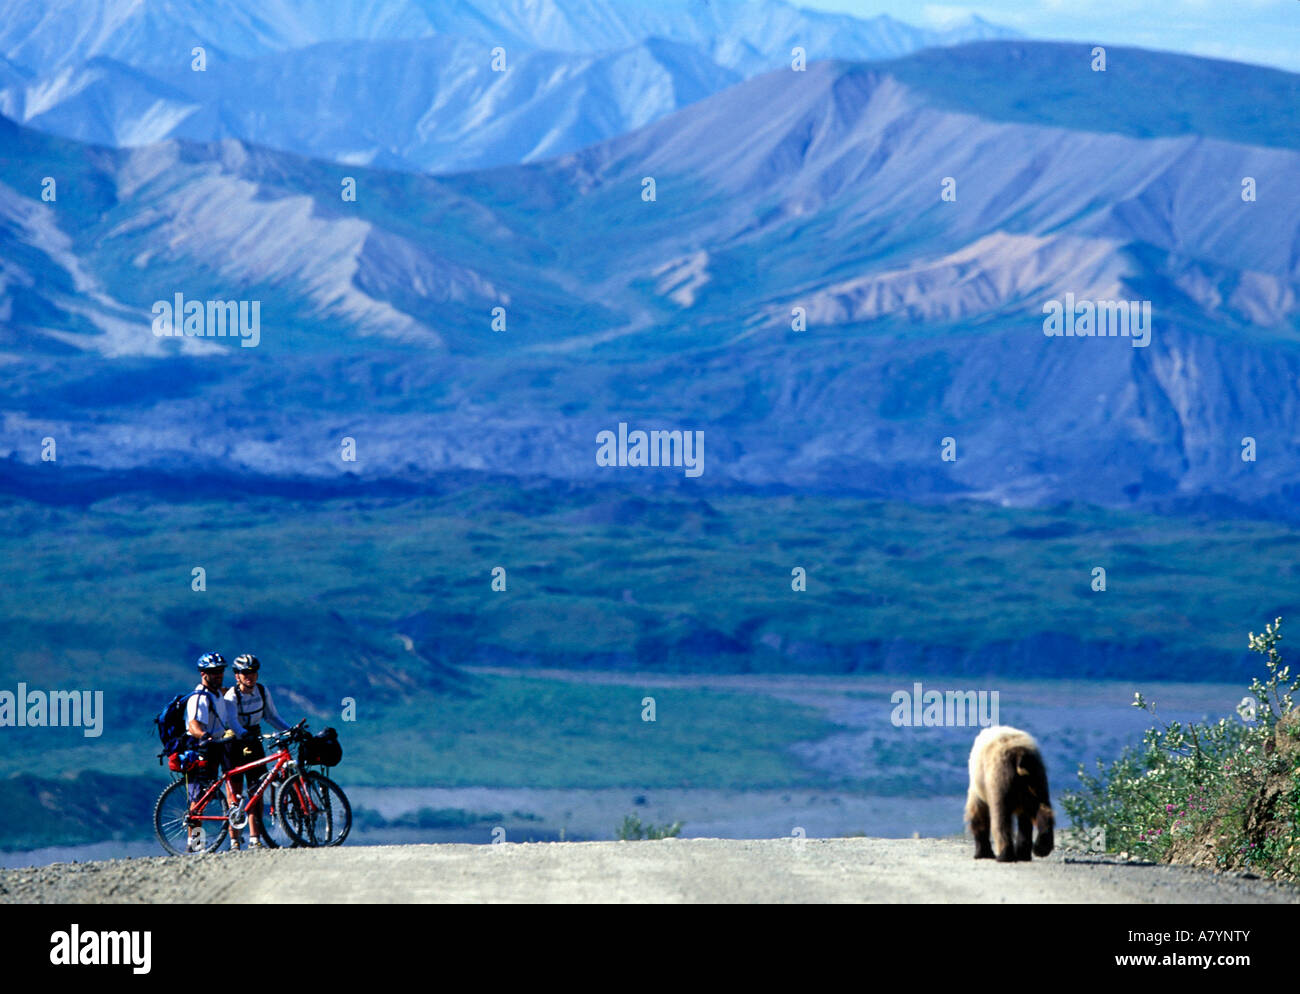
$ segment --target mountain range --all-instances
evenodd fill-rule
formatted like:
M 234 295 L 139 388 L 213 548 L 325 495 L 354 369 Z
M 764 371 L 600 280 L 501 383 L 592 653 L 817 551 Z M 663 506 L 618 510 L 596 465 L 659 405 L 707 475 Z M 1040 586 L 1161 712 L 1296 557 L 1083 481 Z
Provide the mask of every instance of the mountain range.
M 868 19 L 800 8 L 780 0 L 660 0 L 654 5 L 612 0 L 204 0 L 182 0 L 146 5 L 133 0 L 52 0 L 37 7 L 14 0 L 5 0 L 0 26 L 0 49 L 9 59 L 39 74 L 72 67 L 102 55 L 136 67 L 189 66 L 192 48 L 201 46 L 220 58 L 250 58 L 329 42 L 413 39 L 448 36 L 510 51 L 548 50 L 583 53 L 621 50 L 653 36 L 694 46 L 719 64 L 750 74 L 789 62 L 792 47 L 804 47 L 810 59 L 892 57 L 924 47 L 1015 35 L 1013 31 L 974 17 L 940 31 L 917 28 L 884 15 Z
M 40 437 L 63 437 L 60 459 L 105 470 L 206 471 L 326 481 L 345 471 L 376 481 L 464 469 L 576 479 L 608 479 L 594 458 L 596 433 L 618 426 L 705 430 L 707 465 L 698 486 L 791 487 L 933 499 L 959 495 L 1016 504 L 1068 499 L 1174 507 L 1243 507 L 1289 515 L 1298 493 L 1300 250 L 1296 75 L 1139 50 L 1112 49 L 1108 74 L 1092 73 L 1080 45 L 984 41 L 870 64 L 829 61 L 759 75 L 625 135 L 546 162 L 434 177 L 314 161 L 232 140 L 105 150 L 5 123 L 0 195 L 8 474 L 36 464 Z M 179 292 L 192 299 L 260 299 L 261 346 L 245 350 L 208 338 L 164 339 L 150 333 L 150 306 Z M 1044 303 L 1074 298 L 1150 300 L 1154 317 L 1149 348 L 1124 338 L 1079 340 L 1044 336 Z M 358 439 L 357 463 L 338 463 L 339 437 Z M 58 201 L 40 201 L 44 176 L 58 176 Z M 679 478 L 620 470 L 630 478 L 684 485 Z M 355 204 L 339 197 L 344 175 L 357 181 Z M 956 441 L 956 462 L 940 459 L 942 439 Z M 956 181 L 956 202 L 940 199 L 945 177 Z M 791 330 L 794 308 L 804 308 L 807 331 Z M 1244 438 L 1255 439 L 1256 460 L 1243 460 Z M 497 306 L 507 330 L 492 331 Z
M 933 45 L 1014 36 L 1014 32 L 975 18 L 944 31 L 916 28 L 886 16 L 866 20 L 796 8 L 776 0 L 678 0 L 653 6 L 590 0 L 481 0 L 431 3 L 251 4 L 247 0 L 143 6 L 130 0 L 95 5 L 93 17 L 82 0 L 65 0 L 38 11 L 10 0 L 0 16 L 0 114 L 52 134 L 121 147 L 148 145 L 171 138 L 211 141 L 232 138 L 332 161 L 394 169 L 442 172 L 544 160 L 625 133 L 759 73 L 794 63 L 796 47 L 809 59 L 886 59 Z M 192 50 L 203 48 L 203 71 L 196 71 Z
M 1300 606 L 1300 74 L 1108 44 L 1106 71 L 1094 71 L 1091 45 L 1029 41 L 975 19 L 947 33 L 799 9 L 773 0 L 672 0 L 645 6 L 596 0 L 106 0 L 0 4 L 0 539 L 0 621 L 9 637 L 0 686 L 100 687 L 111 719 L 103 740 L 30 729 L 9 739 L 1 770 L 155 772 L 149 719 L 210 647 L 262 654 L 284 707 L 333 723 L 341 699 L 359 704 L 349 754 L 375 783 L 533 781 L 538 742 L 579 744 L 556 761 L 580 781 L 630 753 L 620 689 L 575 683 L 563 689 L 462 671 L 462 666 L 684 673 L 871 673 L 996 687 L 1001 677 L 1226 681 L 1258 672 L 1243 633 Z M 1085 300 L 1149 307 L 1148 338 L 1047 335 L 1047 312 Z M 794 712 L 738 710 L 710 692 L 699 708 L 764 734 L 721 764 L 729 772 L 814 734 Z M 233 301 L 257 337 L 159 335 L 158 313 Z M 641 430 L 695 437 L 698 467 L 628 465 L 626 437 Z M 699 748 L 667 740 L 643 765 L 698 774 Z M 18 785 L 22 796 L 64 797 L 44 779 Z M 623 442 L 615 466 L 601 461 L 601 437 Z M 1042 705 L 1039 686 L 1006 706 Z M 728 742 L 725 724 L 690 732 Z

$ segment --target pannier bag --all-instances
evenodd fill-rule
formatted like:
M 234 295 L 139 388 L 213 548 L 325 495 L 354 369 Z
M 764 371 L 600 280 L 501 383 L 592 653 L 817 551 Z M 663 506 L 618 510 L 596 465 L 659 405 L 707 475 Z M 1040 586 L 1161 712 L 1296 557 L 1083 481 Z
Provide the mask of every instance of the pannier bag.
M 331 767 L 336 765 L 341 761 L 342 751 L 334 728 L 326 728 L 323 732 L 315 735 L 303 742 L 299 755 L 299 764 L 305 766 L 322 766 Z

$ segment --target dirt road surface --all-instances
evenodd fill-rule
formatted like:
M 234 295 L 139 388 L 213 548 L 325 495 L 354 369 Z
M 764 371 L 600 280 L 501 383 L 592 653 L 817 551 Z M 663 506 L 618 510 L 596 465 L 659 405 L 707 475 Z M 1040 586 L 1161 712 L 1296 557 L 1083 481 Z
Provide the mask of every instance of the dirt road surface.
M 1045 860 L 1014 864 L 972 860 L 969 845 L 951 839 L 672 839 L 660 841 L 474 845 L 344 846 L 336 849 L 261 851 L 64 864 L 0 871 L 0 902 L 148 903 L 153 902 L 626 902 L 1155 903 L 1300 903 L 1300 889 L 1230 874 L 1057 852 Z

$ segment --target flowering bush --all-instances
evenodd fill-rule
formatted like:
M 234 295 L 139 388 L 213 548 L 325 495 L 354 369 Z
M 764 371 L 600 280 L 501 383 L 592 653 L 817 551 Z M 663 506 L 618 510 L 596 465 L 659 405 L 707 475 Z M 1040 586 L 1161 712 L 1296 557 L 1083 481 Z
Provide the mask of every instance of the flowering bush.
M 1281 640 L 1280 617 L 1259 636 L 1249 633 L 1249 648 L 1266 656 L 1266 679 L 1254 679 L 1235 719 L 1220 718 L 1215 724 L 1162 722 L 1155 704 L 1137 693 L 1132 705 L 1149 713 L 1157 724 L 1144 734 L 1142 746 L 1130 747 L 1108 767 L 1098 760 L 1096 777 L 1079 768 L 1080 791 L 1065 795 L 1062 805 L 1077 829 L 1103 828 L 1108 851 L 1123 851 L 1155 861 L 1209 863 L 1223 868 L 1247 866 L 1281 878 L 1300 879 L 1300 749 L 1300 721 L 1290 719 L 1300 678 L 1293 680 L 1276 647 Z

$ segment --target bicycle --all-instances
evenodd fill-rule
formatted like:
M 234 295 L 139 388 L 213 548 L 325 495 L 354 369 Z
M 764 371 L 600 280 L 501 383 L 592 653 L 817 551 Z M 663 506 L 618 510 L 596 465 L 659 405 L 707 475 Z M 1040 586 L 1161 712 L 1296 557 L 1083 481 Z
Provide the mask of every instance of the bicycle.
M 270 816 L 263 816 L 263 842 L 271 848 L 280 848 L 273 834 L 283 831 L 292 846 L 340 845 L 352 827 L 350 804 L 340 788 L 321 773 L 301 771 L 288 746 L 310 740 L 305 719 L 284 732 L 264 737 L 275 751 L 265 757 L 227 771 L 216 777 L 192 806 L 189 802 L 187 777 L 179 778 L 163 790 L 154 808 L 154 830 L 165 850 L 175 855 L 217 852 L 225 843 L 231 829 L 238 832 L 248 825 L 251 812 L 269 789 Z M 248 773 L 260 767 L 269 767 L 246 797 L 237 795 L 233 810 L 226 794 L 233 791 L 231 777 Z M 199 846 L 191 848 L 191 832 L 197 833 Z M 206 813 L 214 802 L 219 813 Z M 215 831 L 215 839 L 209 838 L 209 831 Z
M 291 760 L 278 772 L 271 770 L 273 777 L 264 789 L 261 819 L 261 839 L 264 846 L 270 849 L 289 848 L 301 845 L 292 835 L 285 830 L 277 808 L 278 789 L 288 777 L 297 772 Z M 165 818 L 164 832 L 159 832 L 159 809 L 164 803 L 161 797 L 155 808 L 155 829 L 165 847 L 170 851 L 176 851 L 161 837 L 169 831 L 176 832 L 175 818 Z M 187 773 L 171 770 L 171 780 L 184 786 L 188 784 Z M 257 803 L 256 791 L 250 797 L 244 813 L 251 814 L 251 807 Z M 166 802 L 168 807 L 174 804 L 179 808 L 179 797 Z M 205 851 L 217 851 L 221 846 L 209 847 L 204 839 Z M 203 815 L 204 820 L 221 817 L 216 815 Z M 200 833 L 206 836 L 206 829 L 200 824 Z M 221 798 L 225 800 L 224 791 Z M 273 736 L 262 736 L 269 739 Z

